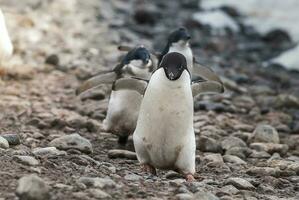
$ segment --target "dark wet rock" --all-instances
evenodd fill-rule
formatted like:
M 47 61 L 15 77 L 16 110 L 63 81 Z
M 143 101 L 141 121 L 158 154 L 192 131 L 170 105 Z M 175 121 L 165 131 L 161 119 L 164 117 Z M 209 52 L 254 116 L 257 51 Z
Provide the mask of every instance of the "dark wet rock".
M 145 24 L 154 25 L 158 20 L 160 16 L 160 14 L 154 7 L 148 6 L 147 7 L 139 8 L 136 9 L 133 16 L 135 21 L 139 24 Z
M 50 194 L 49 192 L 50 188 L 46 182 L 35 174 L 31 174 L 33 175 L 28 175 L 23 177 L 19 179 L 18 184 L 16 191 L 16 195 L 21 199 L 19 200 L 46 200 L 50 199 Z
M 205 152 L 221 153 L 222 151 L 222 149 L 220 145 L 215 139 L 203 136 L 200 136 L 198 139 L 197 144 L 197 148 L 202 151 Z
M 254 131 L 253 135 L 255 136 L 253 138 L 254 142 L 271 143 L 277 143 L 277 145 L 280 141 L 278 133 L 275 128 L 269 125 L 268 125 L 260 124 L 262 125 L 258 125 Z
M 78 134 L 72 134 L 70 135 L 66 135 L 55 139 L 50 142 L 49 146 L 52 146 L 62 150 L 75 149 L 80 151 L 84 153 L 91 153 L 93 152 L 92 145 L 89 141 Z
M 49 55 L 46 59 L 45 62 L 47 64 L 53 65 L 56 66 L 60 65 L 59 64 L 59 59 L 58 55 L 54 54 Z
M 279 48 L 283 48 L 290 47 L 292 43 L 292 40 L 289 34 L 284 30 L 279 29 L 275 29 L 273 30 L 272 30 L 267 33 L 262 37 L 264 41 L 270 44 L 275 47 Z
M 207 101 L 196 101 L 194 104 L 194 109 L 195 111 L 202 110 L 212 110 L 218 112 L 220 112 L 229 111 L 229 107 L 226 106 L 222 103 L 218 103 Z
M 3 134 L 5 135 L 0 135 L 7 140 L 10 146 L 11 145 L 19 145 L 21 143 L 20 138 L 18 134 Z
M 137 160 L 136 154 L 137 153 L 126 150 L 116 149 L 112 149 L 114 150 L 109 150 L 108 153 L 108 157 L 113 159 L 116 158 L 124 158 L 132 160 Z
M 252 190 L 256 188 L 248 181 L 244 179 L 240 178 L 229 178 L 229 179 L 225 181 L 226 186 L 227 185 L 230 184 L 234 186 L 239 189 L 248 190 Z
M 230 16 L 234 18 L 237 18 L 242 16 L 240 12 L 235 8 L 230 6 L 224 5 L 220 7 L 220 9 Z

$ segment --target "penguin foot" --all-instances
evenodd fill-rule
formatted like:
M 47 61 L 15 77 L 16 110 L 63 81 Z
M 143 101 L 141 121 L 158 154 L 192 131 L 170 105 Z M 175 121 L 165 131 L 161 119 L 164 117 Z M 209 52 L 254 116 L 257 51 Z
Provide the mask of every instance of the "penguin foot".
M 156 175 L 157 173 L 156 174 L 156 169 L 152 166 L 148 164 L 141 164 L 141 167 L 142 171 L 151 173 L 152 175 Z
M 191 182 L 195 181 L 195 179 L 193 175 L 191 174 L 187 174 L 186 173 L 185 178 L 187 182 Z

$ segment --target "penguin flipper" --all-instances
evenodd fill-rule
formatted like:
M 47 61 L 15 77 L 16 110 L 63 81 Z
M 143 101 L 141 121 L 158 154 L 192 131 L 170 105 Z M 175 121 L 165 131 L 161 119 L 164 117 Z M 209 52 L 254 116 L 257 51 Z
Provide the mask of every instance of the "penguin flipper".
M 224 92 L 224 88 L 223 85 L 216 81 L 204 81 L 202 82 L 198 82 L 192 83 L 191 88 L 192 86 L 192 93 L 194 97 L 202 93 L 222 93 Z
M 76 90 L 76 94 L 79 95 L 86 91 L 95 87 L 101 84 L 111 84 L 116 80 L 117 76 L 117 75 L 113 70 L 112 72 L 108 72 L 104 74 L 100 74 L 87 80 Z
M 131 78 L 121 78 L 115 81 L 112 89 L 115 91 L 121 90 L 125 90 L 125 89 L 129 90 L 133 90 L 138 92 L 139 94 L 143 95 L 147 86 L 147 83 L 145 81 Z
M 199 76 L 205 79 L 206 80 L 211 81 L 215 81 L 221 84 L 223 84 L 219 76 L 210 68 L 203 65 L 199 63 L 194 59 L 194 63 L 193 70 L 192 74 L 196 76 Z

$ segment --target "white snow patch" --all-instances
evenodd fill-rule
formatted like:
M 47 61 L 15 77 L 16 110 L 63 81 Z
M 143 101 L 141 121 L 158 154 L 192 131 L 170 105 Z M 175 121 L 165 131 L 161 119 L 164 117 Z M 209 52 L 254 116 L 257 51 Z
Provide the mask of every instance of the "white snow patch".
M 299 70 L 299 46 L 298 46 L 294 48 L 286 51 L 270 61 L 272 63 L 276 63 L 280 64 L 288 69 L 294 69 Z
M 208 25 L 212 27 L 211 28 L 216 30 L 216 32 L 223 33 L 225 28 L 227 28 L 231 29 L 233 32 L 237 32 L 239 31 L 239 27 L 236 23 L 232 18 L 222 11 L 218 10 L 213 10 L 211 11 L 206 11 L 200 12 L 193 14 L 193 19 L 204 25 Z

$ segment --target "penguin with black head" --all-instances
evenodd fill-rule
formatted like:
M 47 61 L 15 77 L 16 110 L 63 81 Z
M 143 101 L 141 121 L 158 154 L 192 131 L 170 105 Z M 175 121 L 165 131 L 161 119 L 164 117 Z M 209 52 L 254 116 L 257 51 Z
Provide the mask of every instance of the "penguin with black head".
M 150 54 L 146 48 L 142 46 L 138 46 L 127 53 L 125 57 L 121 61 L 113 70 L 103 72 L 96 76 L 84 82 L 77 90 L 77 95 L 82 94 L 91 90 L 102 84 L 112 84 L 112 90 L 110 96 L 107 113 L 106 117 L 103 122 L 105 130 L 111 132 L 119 137 L 118 142 L 121 146 L 125 146 L 129 135 L 133 133 L 136 125 L 140 105 L 143 97 L 140 93 L 136 92 L 136 87 L 128 87 L 134 82 L 138 82 L 138 80 L 131 80 L 126 77 L 136 76 L 144 79 L 148 79 L 153 71 L 156 69 L 155 60 L 150 55 Z M 141 82 L 141 88 L 147 83 Z
M 143 100 L 141 104 L 136 128 L 133 135 L 134 144 L 137 157 L 143 169 L 156 175 L 156 168 L 161 169 L 171 169 L 183 174 L 188 181 L 193 181 L 195 170 L 195 152 L 196 148 L 193 124 L 193 97 L 202 92 L 223 92 L 223 86 L 217 82 L 209 81 L 205 81 L 203 86 L 201 82 L 192 83 L 186 57 L 182 54 L 177 52 L 172 52 L 164 55 L 157 70 L 152 75 L 146 88 Z

